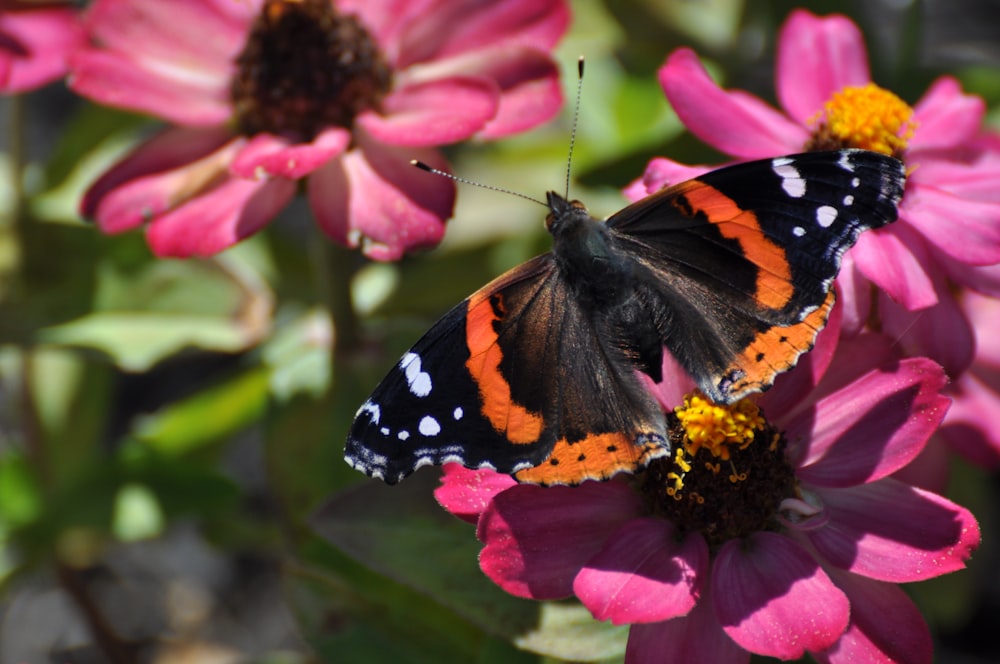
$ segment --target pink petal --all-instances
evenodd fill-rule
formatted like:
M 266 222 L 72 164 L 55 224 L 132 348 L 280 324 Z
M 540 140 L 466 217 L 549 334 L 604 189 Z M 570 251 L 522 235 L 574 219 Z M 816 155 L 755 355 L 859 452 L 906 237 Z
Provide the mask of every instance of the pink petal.
M 908 355 L 928 357 L 942 365 L 948 376 L 958 376 L 968 368 L 973 360 L 975 348 L 974 332 L 965 314 L 949 290 L 949 285 L 941 283 L 938 287 L 940 301 L 931 307 L 914 312 L 909 311 L 884 297 L 880 299 L 880 310 L 884 332 L 893 337 Z
M 229 162 L 241 143 L 219 130 L 168 129 L 141 146 L 131 155 L 115 166 L 97 181 L 86 194 L 81 206 L 81 213 L 96 220 L 103 232 L 118 233 L 135 227 L 201 193 L 225 175 Z
M 574 487 L 541 487 L 521 484 L 499 494 L 478 520 L 477 536 L 485 544 L 480 556 L 480 565 L 484 573 L 508 593 L 536 599 L 558 599 L 572 595 L 574 578 L 588 560 L 598 553 L 606 541 L 621 525 L 638 516 L 642 507 L 641 498 L 626 483 L 610 481 L 601 483 L 590 482 Z
M 118 55 L 95 49 L 81 49 L 71 59 L 71 73 L 68 84 L 73 91 L 107 105 L 150 114 L 181 125 L 196 126 L 221 125 L 232 116 L 227 85 L 220 85 L 218 81 L 197 81 L 170 76 L 144 68 Z
M 458 518 L 474 524 L 478 521 L 480 514 L 485 511 L 496 495 L 507 489 L 517 485 L 516 481 L 508 475 L 487 470 L 468 470 L 460 464 L 450 463 L 444 465 L 440 486 L 435 490 L 434 495 L 439 504 Z
M 707 593 L 687 616 L 659 623 L 638 624 L 631 627 L 625 657 L 625 664 L 646 664 L 652 662 L 669 662 L 673 664 L 749 664 L 751 654 L 738 646 L 722 630 L 716 618 L 710 597 Z
M 634 202 L 654 193 L 665 187 L 697 177 L 711 171 L 713 167 L 701 165 L 693 166 L 685 165 L 666 158 L 657 157 L 650 161 L 642 177 L 631 184 L 624 191 L 626 198 Z
M 509 0 L 503 3 L 486 3 L 473 0 L 448 0 L 439 2 L 426 10 L 419 20 L 413 20 L 401 38 L 402 44 L 397 65 L 401 69 L 416 63 L 443 59 L 501 45 L 509 47 L 528 46 L 541 50 L 549 50 L 564 35 L 569 23 L 569 10 L 564 0 Z
M 849 486 L 881 478 L 903 467 L 919 453 L 946 413 L 949 400 L 939 394 L 948 379 L 939 366 L 924 358 L 908 358 L 882 369 L 868 372 L 843 389 L 820 400 L 808 415 L 797 417 L 785 427 L 789 441 L 810 440 L 809 451 L 797 473 L 803 481 L 827 487 Z
M 898 583 L 924 580 L 965 568 L 965 562 L 980 542 L 979 528 L 974 517 L 965 509 L 938 495 L 907 485 L 892 478 L 885 478 L 880 481 L 846 489 L 821 489 L 819 495 L 829 512 L 829 520 L 824 527 L 803 531 L 818 552 L 834 566 L 874 579 Z
M 945 256 L 938 256 L 939 261 L 948 278 L 959 285 L 967 287 L 994 298 L 1000 298 L 1000 264 L 991 266 L 973 266 L 953 260 Z
M 394 145 L 418 147 L 432 147 L 464 140 L 481 130 L 497 113 L 499 106 L 499 90 L 494 82 L 481 78 L 453 77 L 426 83 L 416 83 L 392 92 L 383 102 L 383 114 L 367 111 L 357 117 L 354 123 L 379 141 Z
M 934 82 L 914 108 L 914 119 L 918 124 L 910 143 L 911 150 L 928 150 L 957 148 L 972 140 L 979 132 L 985 112 L 985 104 L 981 97 L 963 94 L 959 82 L 951 77 L 941 77 Z
M 861 32 L 851 20 L 841 15 L 836 15 L 820 18 L 805 10 L 795 10 L 781 28 L 777 49 L 776 78 L 777 96 L 781 105 L 791 117 L 803 125 L 808 125 L 834 93 L 848 86 L 863 86 L 870 81 L 866 49 Z
M 911 310 L 923 309 L 936 303 L 937 296 L 926 267 L 929 261 L 923 239 L 900 220 L 890 227 L 863 233 L 850 253 L 858 270 L 896 301 Z
M 665 411 L 670 411 L 683 404 L 685 395 L 691 393 L 696 387 L 695 383 L 672 355 L 666 350 L 663 354 L 662 371 L 663 381 L 657 385 L 647 374 L 639 372 L 635 374 L 643 384 L 654 396 Z
M 682 538 L 670 522 L 659 518 L 634 519 L 612 534 L 599 553 L 588 561 L 574 580 L 573 592 L 599 621 L 609 620 L 616 625 L 661 621 L 687 614 L 697 602 L 708 570 L 709 554 L 707 544 L 701 534 L 690 534 Z
M 867 324 L 871 315 L 873 289 L 871 283 L 861 274 L 853 257 L 855 252 L 849 251 L 844 257 L 837 280 L 838 294 L 838 303 L 841 307 L 842 313 L 842 329 L 845 336 L 855 335 L 861 331 Z
M 237 53 L 243 46 L 255 13 L 247 3 L 234 3 L 230 0 L 170 0 L 99 0 L 92 4 L 86 15 L 87 27 L 93 38 L 101 47 L 138 62 L 157 63 L 163 67 L 189 71 L 191 76 L 228 79 L 234 70 L 233 62 Z M 233 9 L 243 9 L 242 15 L 236 15 Z
M 905 662 L 909 664 L 930 664 L 932 660 L 933 644 L 929 630 L 920 611 L 904 591 L 894 584 L 881 583 L 851 574 L 830 570 L 831 579 L 847 594 L 851 604 L 851 623 L 847 630 L 832 648 L 820 653 L 811 653 L 818 662 L 825 664 L 852 664 L 858 662 Z
M 683 48 L 673 52 L 659 72 L 659 79 L 669 101 L 688 130 L 703 141 L 727 154 L 743 158 L 762 158 L 800 151 L 808 139 L 807 130 L 766 105 L 763 101 L 744 92 L 723 90 L 711 79 L 693 51 Z
M 939 250 L 956 260 L 974 265 L 992 265 L 1000 262 L 1000 204 L 989 201 L 971 200 L 919 182 L 909 184 L 906 191 L 905 206 L 906 221 L 919 231 L 935 249 Z
M 447 168 L 439 152 L 422 149 L 397 150 L 359 136 L 355 148 L 317 170 L 309 177 L 308 194 L 310 204 L 322 229 L 337 241 L 352 247 L 361 246 L 365 255 L 375 260 L 398 260 L 406 251 L 433 246 L 441 240 L 444 232 L 444 221 L 452 214 L 455 192 L 454 183 L 446 178 L 427 173 L 412 166 L 409 160 L 416 158 L 438 168 Z
M 953 404 L 939 433 L 947 442 L 949 446 L 971 462 L 980 467 L 994 472 L 1000 468 L 1000 436 L 997 432 L 996 423 L 1000 415 L 1000 393 L 995 385 L 991 385 L 972 372 L 967 372 L 953 385 L 954 391 Z
M 65 7 L 40 7 L 16 11 L 0 10 L 0 36 L 11 48 L 1 49 L 4 53 L 5 76 L 1 82 L 3 91 L 10 93 L 20 93 L 45 85 L 65 75 L 67 71 L 69 54 L 86 44 L 84 32 L 77 20 L 76 11 Z
M 246 178 L 256 178 L 273 176 L 297 179 L 307 175 L 343 152 L 350 143 L 351 135 L 348 131 L 337 127 L 332 127 L 321 132 L 316 138 L 309 142 L 291 144 L 285 139 L 268 134 L 258 134 L 251 138 L 233 161 L 230 169 L 233 174 Z
M 153 220 L 148 227 L 147 236 L 150 247 L 158 257 L 184 257 L 213 255 L 252 235 L 271 220 L 295 195 L 295 182 L 283 179 L 256 181 L 233 178 L 229 179 L 210 190 Z
M 714 562 L 710 594 L 716 607 L 716 615 L 725 632 L 739 645 L 754 653 L 788 659 L 801 658 L 806 650 L 815 651 L 828 649 L 848 627 L 850 608 L 847 598 L 801 546 L 784 536 L 768 532 L 759 532 L 743 540 L 731 540 L 722 546 Z

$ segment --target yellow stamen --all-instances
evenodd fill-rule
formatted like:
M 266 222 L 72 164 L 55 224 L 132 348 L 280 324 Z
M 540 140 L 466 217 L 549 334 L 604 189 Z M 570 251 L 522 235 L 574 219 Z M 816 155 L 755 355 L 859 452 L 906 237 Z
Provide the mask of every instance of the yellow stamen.
M 887 155 L 900 156 L 905 149 L 918 124 L 912 119 L 913 109 L 895 94 L 872 83 L 862 86 L 848 86 L 834 94 L 817 117 L 818 123 L 814 134 L 813 143 L 822 148 L 837 146 L 861 148 L 876 151 Z
M 699 393 L 699 391 L 685 397 L 684 404 L 674 410 L 685 432 L 684 446 L 687 454 L 693 457 L 700 449 L 705 448 L 715 457 L 725 461 L 729 461 L 732 447 L 746 449 L 753 441 L 757 430 L 762 430 L 766 423 L 757 406 L 752 401 L 745 399 L 728 406 L 716 404 Z

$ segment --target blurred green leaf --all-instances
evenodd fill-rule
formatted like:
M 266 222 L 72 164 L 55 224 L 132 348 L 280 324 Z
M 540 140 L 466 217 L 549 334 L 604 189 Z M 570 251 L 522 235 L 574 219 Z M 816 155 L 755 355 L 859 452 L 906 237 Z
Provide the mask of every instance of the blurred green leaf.
M 287 401 L 297 394 L 301 394 L 317 398 L 322 396 L 330 386 L 330 359 L 332 334 L 329 316 L 322 309 L 313 309 L 282 321 L 276 328 L 276 332 L 262 349 L 263 360 L 270 369 L 269 383 L 272 394 L 280 401 Z
M 0 454 L 0 533 L 7 528 L 19 526 L 33 521 L 41 511 L 42 501 L 36 477 L 23 456 L 15 453 Z
M 160 534 L 164 527 L 164 516 L 160 508 L 156 497 L 150 489 L 142 484 L 128 483 L 121 487 L 116 497 L 112 526 L 112 533 L 121 541 L 133 541 L 149 538 Z
M 517 637 L 515 644 L 537 653 L 571 661 L 596 662 L 621 658 L 625 652 L 629 631 L 629 625 L 616 626 L 595 620 L 586 608 L 576 603 L 564 603 L 546 602 L 542 604 L 538 626 L 530 632 Z

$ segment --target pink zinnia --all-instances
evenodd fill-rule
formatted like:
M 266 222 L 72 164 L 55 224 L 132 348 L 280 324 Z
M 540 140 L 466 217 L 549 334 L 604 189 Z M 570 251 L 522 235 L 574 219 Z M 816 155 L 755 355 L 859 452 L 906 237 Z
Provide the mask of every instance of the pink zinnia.
M 18 93 L 28 91 L 57 80 L 67 74 L 69 55 L 86 43 L 82 26 L 78 23 L 76 10 L 70 7 L 39 4 L 35 2 L 17 2 L 9 0 L 0 0 L 0 91 L 7 93 Z
M 823 662 L 899 661 L 931 662 L 931 636 L 917 608 L 895 584 L 922 580 L 960 569 L 979 541 L 978 526 L 970 512 L 944 498 L 892 478 L 920 452 L 947 410 L 948 400 L 939 394 L 946 380 L 939 366 L 923 357 L 873 366 L 873 347 L 889 349 L 887 340 L 867 334 L 841 348 L 831 364 L 837 329 L 827 329 L 814 351 L 755 404 L 747 400 L 727 409 L 690 396 L 677 414 L 674 463 L 653 464 L 638 476 L 565 488 L 519 485 L 506 476 L 448 465 L 436 498 L 451 512 L 478 525 L 482 570 L 508 593 L 544 601 L 575 595 L 598 619 L 631 625 L 626 662 L 748 662 L 751 652 L 791 660 L 808 652 Z M 677 397 L 661 392 L 667 403 Z
M 561 103 L 557 70 L 548 53 L 567 27 L 569 11 L 562 0 L 510 0 L 490 4 L 463 0 L 175 0 L 95 0 L 85 18 L 94 45 L 73 58 L 70 85 L 77 92 L 102 103 L 151 114 L 175 125 L 141 145 L 91 186 L 81 210 L 109 234 L 147 224 L 148 243 L 159 256 L 211 255 L 258 231 L 289 202 L 302 178 L 318 224 L 331 237 L 381 261 L 399 258 L 406 251 L 439 243 L 454 202 L 454 184 L 415 169 L 408 163 L 415 158 L 437 167 L 446 166 L 437 146 L 471 138 L 492 139 L 525 130 L 553 117 Z
M 1000 263 L 1000 200 L 995 183 L 1000 177 L 1000 151 L 979 138 L 985 107 L 981 98 L 963 94 L 957 82 L 951 77 L 940 77 L 913 108 L 871 81 L 863 38 L 857 27 L 843 15 L 820 18 L 804 10 L 794 11 L 780 31 L 777 52 L 776 82 L 780 111 L 744 91 L 725 91 L 712 81 L 692 50 L 680 49 L 671 54 L 659 74 L 666 96 L 688 129 L 706 143 L 739 159 L 755 159 L 815 149 L 861 147 L 899 156 L 908 165 L 909 175 L 898 222 L 878 231 L 864 234 L 847 258 L 842 275 L 851 280 L 855 268 L 908 311 L 923 309 L 950 297 L 946 280 L 982 290 L 994 284 L 982 278 L 973 267 Z M 672 182 L 702 173 L 708 168 L 685 166 L 662 158 L 652 161 L 643 181 L 630 188 L 629 197 L 638 198 Z M 868 286 L 853 291 L 844 284 L 852 310 L 845 312 L 855 327 L 867 320 Z M 929 349 L 935 360 L 943 361 L 954 336 L 969 337 L 968 324 L 961 318 L 948 321 L 953 335 Z M 950 373 L 965 366 L 946 366 Z

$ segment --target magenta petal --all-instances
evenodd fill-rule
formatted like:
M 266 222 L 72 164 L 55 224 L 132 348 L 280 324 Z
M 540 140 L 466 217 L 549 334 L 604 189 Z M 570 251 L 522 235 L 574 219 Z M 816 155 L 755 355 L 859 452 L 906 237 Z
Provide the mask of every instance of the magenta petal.
M 956 377 L 966 370 L 973 361 L 976 345 L 974 332 L 969 321 L 953 295 L 949 291 L 950 286 L 942 283 L 938 287 L 940 298 L 937 304 L 913 313 L 884 297 L 879 300 L 883 332 L 891 336 L 907 355 L 930 357 L 940 364 L 948 375 Z
M 795 10 L 781 28 L 777 51 L 776 76 L 777 96 L 782 107 L 796 120 L 803 125 L 808 125 L 834 93 L 847 86 L 863 86 L 870 81 L 866 50 L 861 32 L 854 23 L 844 16 L 836 15 L 820 18 L 804 10 Z
M 890 227 L 862 234 L 850 254 L 858 270 L 868 279 L 909 310 L 918 310 L 935 304 L 937 300 L 935 289 L 926 268 L 929 262 L 923 239 L 900 220 Z
M 432 175 L 412 166 L 410 160 L 416 158 L 435 167 L 447 168 L 437 151 L 414 149 L 398 150 L 360 137 L 356 147 L 317 170 L 309 178 L 308 197 L 318 223 L 333 238 L 352 247 L 360 246 L 366 255 L 375 260 L 398 260 L 406 251 L 433 246 L 440 241 L 444 233 L 444 221 L 452 214 L 455 192 L 454 183 L 442 177 Z
M 485 544 L 480 556 L 480 565 L 484 573 L 507 592 L 518 596 L 539 599 L 557 599 L 572 595 L 574 578 L 619 527 L 638 516 L 642 506 L 640 497 L 626 483 L 610 481 L 601 483 L 588 482 L 576 487 L 542 487 L 520 484 L 497 495 L 478 521 L 477 536 Z
M 150 114 L 185 126 L 214 126 L 226 122 L 232 114 L 228 88 L 213 81 L 198 81 L 154 72 L 120 56 L 96 49 L 78 51 L 71 60 L 71 74 L 67 83 L 73 91 L 107 105 Z
M 659 72 L 659 79 L 669 101 L 685 126 L 700 139 L 725 153 L 742 158 L 762 158 L 800 151 L 808 139 L 808 134 L 804 127 L 794 123 L 759 99 L 743 92 L 722 90 L 709 76 L 694 52 L 686 47 L 673 52 Z
M 885 478 L 877 482 L 844 489 L 817 489 L 829 515 L 829 520 L 823 527 L 803 532 L 820 554 L 834 566 L 874 579 L 898 583 L 925 580 L 964 568 L 965 562 L 980 542 L 980 533 L 975 519 L 969 511 L 940 496 L 908 485 L 891 478 Z
M 1000 394 L 995 386 L 984 381 L 973 372 L 967 372 L 953 384 L 954 402 L 939 433 L 947 441 L 948 446 L 979 467 L 996 472 L 1000 467 L 1000 434 L 995 425 L 1000 414 Z
M 650 161 L 642 177 L 627 188 L 624 193 L 630 201 L 634 202 L 654 193 L 665 187 L 697 177 L 713 169 L 704 165 L 690 166 L 665 158 L 656 157 Z
M 508 475 L 487 470 L 472 470 L 464 468 L 461 464 L 449 463 L 444 464 L 441 485 L 435 490 L 434 495 L 439 504 L 449 512 L 461 519 L 474 524 L 496 495 L 518 483 Z
M 715 612 L 709 595 L 705 595 L 687 616 L 658 623 L 638 624 L 631 627 L 625 657 L 625 664 L 646 664 L 652 662 L 668 662 L 672 664 L 748 664 L 751 654 L 739 646 L 723 632 L 715 616 Z
M 801 546 L 784 536 L 768 532 L 759 532 L 744 540 L 731 540 L 722 546 L 714 561 L 711 585 L 711 596 L 716 608 L 716 615 L 724 630 L 737 644 L 754 653 L 788 659 L 800 658 L 807 651 L 825 650 L 835 642 L 848 626 L 850 607 L 845 595 Z
M 962 147 L 978 134 L 985 112 L 985 104 L 981 97 L 963 94 L 959 83 L 951 77 L 941 77 L 934 82 L 914 108 L 914 120 L 918 123 L 910 143 L 912 150 L 923 150 L 946 149 Z
M 312 172 L 345 150 L 352 139 L 350 133 L 342 128 L 332 127 L 321 132 L 315 139 L 307 143 L 290 144 L 287 140 L 267 134 L 259 134 L 250 139 L 233 161 L 231 171 L 240 177 L 255 178 L 270 176 L 284 177 L 290 179 L 298 179 Z
M 939 394 L 948 379 L 937 364 L 924 358 L 908 358 L 894 365 L 866 373 L 848 386 L 818 401 L 808 416 L 797 417 L 787 424 L 785 433 L 789 440 L 811 440 L 810 448 L 797 473 L 800 479 L 821 486 L 849 486 L 881 478 L 903 467 L 919 453 L 946 413 L 949 400 Z
M 932 246 L 956 260 L 974 265 L 992 265 L 1000 262 L 1000 204 L 990 201 L 972 200 L 919 182 L 916 186 L 908 186 L 906 192 L 906 220 L 924 236 Z
M 467 139 L 480 130 L 496 115 L 499 107 L 499 88 L 489 79 L 469 77 L 452 77 L 430 82 L 413 84 L 392 92 L 383 102 L 383 114 L 367 111 L 356 117 L 356 124 L 378 141 L 394 145 L 418 147 L 438 146 Z
M 232 178 L 152 221 L 147 232 L 147 239 L 154 253 L 159 256 L 185 257 L 213 255 L 252 235 L 273 218 L 291 199 L 295 192 L 295 182 L 283 179 L 256 181 Z
M 682 538 L 670 522 L 657 518 L 644 518 L 630 521 L 612 535 L 598 554 L 589 560 L 576 577 L 573 586 L 574 593 L 599 621 L 609 620 L 614 624 L 656 622 L 687 614 L 698 600 L 708 569 L 708 546 L 701 534 L 690 534 Z
M 930 664 L 932 660 L 933 644 L 929 630 L 919 610 L 905 592 L 896 585 L 879 582 L 831 569 L 829 573 L 834 582 L 847 594 L 851 604 L 851 623 L 847 630 L 833 647 L 821 653 L 812 653 L 813 657 L 823 664 L 853 664 L 859 662 L 905 662 L 909 664 Z
M 0 82 L 2 90 L 9 93 L 19 93 L 45 85 L 65 75 L 67 71 L 69 55 L 86 43 L 85 35 L 77 19 L 75 10 L 67 7 L 39 7 L 18 11 L 0 10 L 0 37 L 3 43 L 10 43 L 11 49 L 1 49 L 6 57 L 0 57 L 4 61 L 5 75 Z

